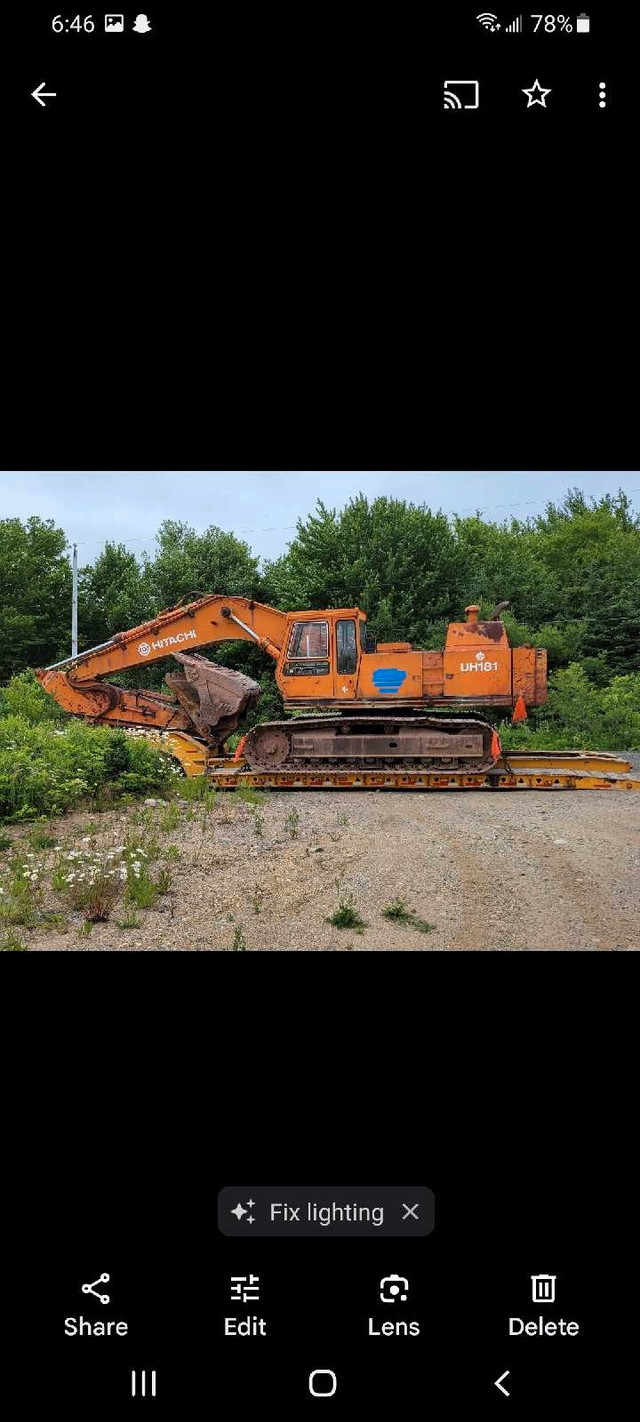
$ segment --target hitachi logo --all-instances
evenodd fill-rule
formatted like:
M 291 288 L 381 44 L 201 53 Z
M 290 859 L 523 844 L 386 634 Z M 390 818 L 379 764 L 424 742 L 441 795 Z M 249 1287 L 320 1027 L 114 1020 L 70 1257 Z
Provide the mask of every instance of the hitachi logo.
M 186 632 L 182 632 L 151 643 L 144 642 L 138 645 L 138 650 L 139 654 L 144 657 L 148 656 L 151 651 L 158 651 L 170 646 L 180 644 L 189 639 L 197 639 L 197 634 L 194 628 Z

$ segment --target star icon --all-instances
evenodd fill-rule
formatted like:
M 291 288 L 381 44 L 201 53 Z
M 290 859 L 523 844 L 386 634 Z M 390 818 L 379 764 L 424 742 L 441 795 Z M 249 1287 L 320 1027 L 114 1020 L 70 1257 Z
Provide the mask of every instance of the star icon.
M 243 1208 L 239 1202 L 238 1205 L 232 1210 L 230 1212 L 235 1215 L 239 1222 L 246 1213 L 247 1215 L 247 1210 Z
M 539 80 L 536 79 L 535 83 L 531 88 L 522 90 L 523 93 L 527 94 L 528 98 L 527 109 L 536 103 L 546 108 L 546 96 L 551 93 L 551 89 L 543 89 L 540 84 Z

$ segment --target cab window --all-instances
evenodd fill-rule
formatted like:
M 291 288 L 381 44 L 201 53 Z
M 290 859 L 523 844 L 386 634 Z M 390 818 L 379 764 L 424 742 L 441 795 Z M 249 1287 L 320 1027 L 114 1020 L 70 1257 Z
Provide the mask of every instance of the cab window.
M 289 641 L 288 655 L 289 659 L 309 659 L 326 658 L 328 654 L 328 623 L 324 621 L 306 621 L 294 623 Z
M 356 673 L 357 663 L 356 627 L 354 620 L 338 620 L 336 626 L 337 658 L 337 669 L 339 675 L 352 675 Z

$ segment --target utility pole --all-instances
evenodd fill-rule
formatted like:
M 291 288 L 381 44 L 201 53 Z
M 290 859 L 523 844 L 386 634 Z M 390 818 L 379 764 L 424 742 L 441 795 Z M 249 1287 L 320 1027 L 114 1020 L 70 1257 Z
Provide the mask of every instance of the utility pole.
M 77 543 L 73 544 L 73 559 L 72 563 L 73 575 L 72 614 L 72 657 L 76 657 L 78 652 L 78 574 Z

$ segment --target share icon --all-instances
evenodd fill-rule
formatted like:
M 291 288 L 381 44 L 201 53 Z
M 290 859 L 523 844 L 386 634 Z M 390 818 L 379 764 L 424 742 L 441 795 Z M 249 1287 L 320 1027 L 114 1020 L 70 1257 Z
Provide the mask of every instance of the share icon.
M 83 1284 L 81 1290 L 82 1294 L 93 1295 L 104 1305 L 108 1305 L 110 1300 L 109 1295 L 97 1292 L 95 1285 L 110 1282 L 110 1275 L 107 1273 L 102 1273 L 92 1284 Z

